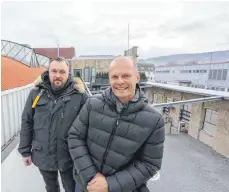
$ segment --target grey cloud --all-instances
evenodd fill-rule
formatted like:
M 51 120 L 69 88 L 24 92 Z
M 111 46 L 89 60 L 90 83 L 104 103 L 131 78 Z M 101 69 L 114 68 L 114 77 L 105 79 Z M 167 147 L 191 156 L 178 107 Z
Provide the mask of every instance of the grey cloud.
M 103 6 L 98 2 L 93 9 L 93 14 L 84 20 L 84 16 L 88 16 L 87 11 L 78 14 L 74 6 L 81 6 L 70 2 L 8 2 L 2 4 L 2 38 L 22 43 L 26 43 L 36 47 L 56 46 L 55 38 L 59 40 L 61 46 L 75 46 L 77 54 L 122 54 L 127 47 L 127 24 L 129 20 L 133 22 L 131 29 L 130 39 L 144 39 L 151 35 L 153 40 L 158 34 L 160 40 L 158 43 L 162 42 L 166 45 L 167 40 L 175 39 L 180 37 L 184 38 L 183 47 L 170 49 L 168 48 L 159 48 L 160 46 L 152 42 L 152 47 L 148 50 L 144 47 L 139 49 L 140 55 L 147 57 L 176 53 L 206 51 L 215 48 L 217 49 L 229 47 L 228 40 L 229 27 L 228 23 L 229 19 L 228 13 L 229 7 L 229 3 L 210 3 L 206 2 L 202 3 L 195 3 L 191 2 L 187 3 L 182 3 L 182 12 L 180 17 L 174 16 L 172 11 L 168 16 L 164 10 L 165 4 L 156 4 L 153 2 L 146 4 L 139 1 L 138 4 L 134 4 L 123 3 L 121 7 L 125 6 L 120 10 L 117 3 L 107 3 Z M 129 13 L 127 8 L 134 6 Z M 171 18 L 168 20 L 161 19 L 162 17 Z M 145 7 L 145 13 L 142 7 Z

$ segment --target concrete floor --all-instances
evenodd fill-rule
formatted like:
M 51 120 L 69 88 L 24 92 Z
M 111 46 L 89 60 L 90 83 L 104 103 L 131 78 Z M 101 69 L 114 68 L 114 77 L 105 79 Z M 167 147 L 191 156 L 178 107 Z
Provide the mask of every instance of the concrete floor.
M 160 173 L 161 176 L 159 180 L 153 182 L 149 181 L 148 186 L 150 187 L 150 191 L 155 192 L 229 192 L 229 159 L 220 155 L 207 146 L 189 136 L 180 134 L 182 135 L 170 135 L 166 136 L 166 140 L 165 147 L 163 163 Z
M 155 181 L 149 181 L 148 184 L 150 191 L 155 192 L 225 192 L 229 191 L 229 159 L 226 158 L 218 154 L 205 145 L 194 139 L 189 136 L 183 135 L 167 135 L 166 139 L 163 163 L 160 173 L 160 179 Z M 17 146 L 4 161 L 1 166 L 1 174 L 2 192 L 45 192 L 44 183 L 36 167 L 32 166 L 28 167 L 24 167 L 20 156 L 17 151 Z

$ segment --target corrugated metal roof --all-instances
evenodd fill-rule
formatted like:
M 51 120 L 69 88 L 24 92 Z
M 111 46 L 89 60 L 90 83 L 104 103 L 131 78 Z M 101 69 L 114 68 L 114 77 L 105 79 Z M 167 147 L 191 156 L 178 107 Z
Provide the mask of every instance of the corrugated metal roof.
M 58 49 L 56 48 L 34 48 L 35 53 L 37 53 L 51 58 L 55 58 L 58 57 Z M 69 48 L 59 48 L 59 56 L 62 57 L 66 58 L 67 59 L 73 59 L 71 58 L 75 57 L 75 48 L 71 47 Z
M 1 89 L 2 91 L 7 90 L 18 87 L 21 87 L 29 84 L 33 82 L 43 71 L 48 70 L 42 66 L 38 68 L 33 68 L 19 62 L 10 58 L 1 56 L 1 76 L 2 74 L 1 81 Z

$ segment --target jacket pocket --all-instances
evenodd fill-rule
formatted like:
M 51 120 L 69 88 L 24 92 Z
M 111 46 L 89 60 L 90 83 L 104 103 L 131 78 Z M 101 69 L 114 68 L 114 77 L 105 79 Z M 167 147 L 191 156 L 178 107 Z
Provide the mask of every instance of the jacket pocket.
M 33 127 L 35 131 L 37 130 L 44 129 L 44 128 L 49 126 L 49 114 L 36 114 L 34 117 L 34 125 Z
M 48 100 L 44 98 L 41 97 L 37 103 L 36 108 L 35 106 L 34 121 L 34 130 L 37 130 L 42 129 L 46 126 L 47 128 L 48 124 L 50 115 L 50 110 L 48 104 Z
M 32 142 L 32 149 L 34 150 L 38 150 L 38 151 L 42 150 L 43 145 L 35 140 Z
M 45 164 L 45 157 L 44 153 L 42 149 L 43 149 L 43 145 L 37 141 L 35 140 L 33 140 L 32 145 L 32 161 L 35 166 L 40 167 L 44 166 Z

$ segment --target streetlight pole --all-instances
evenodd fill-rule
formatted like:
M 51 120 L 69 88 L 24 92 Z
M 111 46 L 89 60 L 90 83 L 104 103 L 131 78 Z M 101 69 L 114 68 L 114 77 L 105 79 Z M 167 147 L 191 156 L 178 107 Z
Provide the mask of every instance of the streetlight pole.
M 129 48 L 129 42 L 130 38 L 129 34 L 130 30 L 130 24 L 128 22 L 128 50 Z
M 57 49 L 57 55 L 59 58 L 59 43 L 58 39 L 56 39 Z

